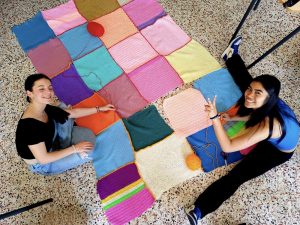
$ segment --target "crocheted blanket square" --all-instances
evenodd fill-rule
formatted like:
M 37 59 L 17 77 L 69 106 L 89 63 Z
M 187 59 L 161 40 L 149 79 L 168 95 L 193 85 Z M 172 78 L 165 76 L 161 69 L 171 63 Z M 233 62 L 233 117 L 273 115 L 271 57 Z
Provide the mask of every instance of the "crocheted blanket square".
M 69 68 L 70 65 L 72 60 L 69 54 L 63 44 L 58 38 L 54 38 L 40 45 L 36 48 L 29 51 L 28 55 L 37 71 L 46 75 L 51 78 L 54 77 L 63 71 Z
M 73 64 L 71 64 L 70 68 L 64 71 L 58 75 L 54 77 L 51 81 L 54 91 L 56 95 L 60 100 L 68 105 L 74 105 L 92 96 L 93 95 L 93 91 L 88 88 L 78 74 Z
M 132 72 L 127 75 L 142 95 L 147 101 L 152 102 L 156 100 L 166 94 L 170 91 L 183 84 L 181 79 L 173 68 L 169 64 L 165 58 L 161 56 L 159 56 L 138 68 Z
M 164 55 L 165 56 L 182 47 L 188 43 L 191 39 L 172 19 L 171 17 L 167 15 L 157 20 L 154 24 L 147 27 L 140 31 L 143 35 L 151 45 L 160 55 Z
M 18 41 L 22 48 L 26 53 L 30 50 L 35 48 L 51 39 L 56 37 L 53 31 L 49 26 L 43 17 L 41 12 L 38 12 L 34 17 L 19 25 L 14 26 L 12 29 L 13 33 L 17 36 Z
M 120 7 L 120 6 L 117 0 L 74 0 L 76 6 L 79 12 L 83 17 L 89 21 L 93 20 L 112 12 Z
M 98 113 L 83 117 L 79 118 L 75 120 L 78 125 L 84 127 L 91 129 L 94 133 L 96 135 L 120 119 L 119 115 L 114 111 L 108 111 L 104 112 L 98 112 Z M 73 106 L 73 108 L 86 108 L 90 107 L 103 106 L 107 104 L 107 103 L 104 98 L 103 98 L 96 93 L 95 93 L 90 97 Z
M 60 41 L 61 40 L 65 47 L 68 51 L 73 61 L 74 61 L 89 53 L 98 48 L 102 46 L 102 43 L 100 39 L 91 35 L 87 30 L 87 25 L 86 23 L 70 30 L 59 36 Z
M 203 169 L 205 172 L 209 172 L 219 167 L 226 165 L 225 160 L 226 156 L 227 164 L 230 164 L 239 160 L 243 158 L 243 157 L 239 151 L 237 152 L 228 153 L 227 152 L 224 158 L 224 154 L 216 137 L 212 126 L 209 127 L 204 129 L 188 137 L 187 138 L 187 139 L 191 146 L 199 157 L 200 157 L 202 164 Z
M 174 68 L 180 76 L 184 82 L 184 83 L 188 83 L 193 81 L 205 75 L 217 70 L 221 68 L 221 66 L 218 62 L 202 45 L 192 39 L 188 44 L 170 54 L 166 58 L 169 62 Z
M 96 142 L 93 154 L 93 164 L 98 178 L 106 175 L 125 165 L 134 161 L 134 152 L 128 135 L 123 124 L 122 120 L 118 121 L 105 130 L 100 134 L 96 138 Z
M 158 54 L 140 33 L 137 33 L 133 35 L 120 42 L 109 49 L 110 54 L 111 54 L 114 59 L 121 67 L 126 73 L 129 73 L 157 56 Z
M 144 110 L 136 113 L 127 119 L 123 119 L 125 125 L 130 135 L 132 143 L 134 147 L 135 151 L 137 151 L 153 144 L 161 140 L 170 135 L 173 131 L 165 122 L 153 104 Z
M 79 59 L 74 62 L 75 67 L 83 80 L 90 89 L 97 91 L 113 80 L 120 76 L 123 72 L 122 70 L 113 59 L 105 47 L 103 46 L 90 53 Z
M 232 77 L 226 68 L 221 69 L 213 72 L 198 80 L 194 82 L 193 86 L 201 92 L 206 99 L 211 98 L 209 99 L 213 100 L 214 96 L 217 95 L 216 103 L 218 112 L 224 112 L 234 105 L 242 95 L 241 91 L 235 83 Z
M 140 30 L 152 24 L 159 18 L 160 18 L 166 14 L 164 10 L 160 4 L 157 1 L 153 0 L 135 0 L 131 2 L 122 7 L 126 13 L 130 18 L 133 22 L 139 29 Z
M 43 18 L 47 21 L 48 24 L 57 36 L 65 32 L 86 22 L 86 18 L 85 20 L 79 13 L 73 1 L 74 0 L 71 0 L 64 4 L 63 4 L 51 9 L 42 11 Z
M 99 95 L 106 99 L 107 102 L 114 105 L 119 115 L 123 118 L 127 118 L 137 112 L 143 109 L 148 103 L 142 96 L 127 76 L 124 74 L 112 81 L 101 89 L 102 90 L 98 91 Z

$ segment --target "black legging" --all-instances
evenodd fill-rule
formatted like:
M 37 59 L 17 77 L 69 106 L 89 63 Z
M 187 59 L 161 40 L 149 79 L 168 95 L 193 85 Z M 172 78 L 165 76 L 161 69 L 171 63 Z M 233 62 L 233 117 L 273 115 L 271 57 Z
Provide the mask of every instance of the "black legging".
M 285 153 L 280 151 L 267 141 L 262 141 L 237 165 L 226 175 L 209 186 L 198 198 L 195 203 L 195 206 L 199 208 L 203 217 L 208 214 L 214 211 L 227 199 L 234 194 L 240 185 L 249 180 L 256 177 L 285 162 L 291 158 L 294 153 Z M 236 83 L 240 88 L 243 93 L 246 90 L 252 80 L 251 76 L 247 70 L 243 61 L 239 55 L 235 55 L 227 60 L 226 63 L 228 69 Z

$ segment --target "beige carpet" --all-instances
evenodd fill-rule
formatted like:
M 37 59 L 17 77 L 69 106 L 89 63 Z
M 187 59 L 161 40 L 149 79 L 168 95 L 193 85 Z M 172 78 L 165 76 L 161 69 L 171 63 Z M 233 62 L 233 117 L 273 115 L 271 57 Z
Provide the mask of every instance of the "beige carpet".
M 90 163 L 57 176 L 47 177 L 31 174 L 17 155 L 14 142 L 16 125 L 26 104 L 23 84 L 26 77 L 35 71 L 30 61 L 25 55 L 11 32 L 11 27 L 33 17 L 38 10 L 49 9 L 67 1 L 61 0 L 44 1 L 34 0 L 1 0 L 0 35 L 0 86 L 1 90 L 0 107 L 1 116 L 0 121 L 0 214 L 26 205 L 52 197 L 54 202 L 7 219 L 0 222 L 0 224 L 47 224 L 64 225 L 87 224 L 108 224 L 102 210 L 95 186 L 95 173 Z M 199 224 L 211 225 L 236 224 L 242 223 L 251 224 L 300 224 L 300 155 L 298 146 L 297 152 L 290 161 L 253 180 L 242 185 L 239 190 L 216 211 L 203 219 Z M 176 0 L 160 0 L 161 3 L 172 18 L 192 37 L 201 43 L 221 62 L 219 58 L 251 0 L 192 0 L 188 1 Z M 279 40 L 294 29 L 300 24 L 300 14 L 286 13 L 281 5 L 275 0 L 264 0 L 257 11 L 253 13 L 241 31 L 244 40 L 239 51 L 248 65 Z M 164 193 L 159 201 L 149 210 L 130 224 L 188 224 L 182 208 L 193 203 L 198 195 L 211 183 L 223 175 L 233 167 L 222 168 L 208 174 L 202 174 L 187 181 L 183 184 Z M 264 73 L 275 74 L 282 82 L 282 88 L 281 97 L 292 106 L 299 118 L 300 114 L 299 100 L 300 96 L 300 48 L 300 34 L 299 34 L 250 70 L 253 75 L 258 75 Z M 163 98 L 155 103 L 161 111 Z M 181 91 L 177 90 L 169 95 Z

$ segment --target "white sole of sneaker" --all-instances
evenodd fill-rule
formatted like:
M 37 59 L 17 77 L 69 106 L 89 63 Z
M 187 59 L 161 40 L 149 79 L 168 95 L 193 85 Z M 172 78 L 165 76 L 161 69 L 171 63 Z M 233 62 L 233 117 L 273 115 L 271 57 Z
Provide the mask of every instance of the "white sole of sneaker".
M 227 55 L 227 59 L 231 57 L 233 53 L 233 49 L 231 47 L 234 42 L 235 42 L 238 37 L 241 37 L 239 36 L 238 36 L 232 40 L 229 44 L 228 46 L 222 54 L 221 56 L 222 60 L 226 54 Z M 229 54 L 231 54 L 230 57 L 229 56 L 228 58 Z

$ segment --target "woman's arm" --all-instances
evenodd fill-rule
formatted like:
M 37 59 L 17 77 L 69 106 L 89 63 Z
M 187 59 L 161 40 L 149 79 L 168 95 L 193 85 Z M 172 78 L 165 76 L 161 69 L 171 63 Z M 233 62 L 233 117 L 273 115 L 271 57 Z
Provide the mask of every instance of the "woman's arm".
M 235 138 L 230 139 L 227 134 L 221 123 L 219 117 L 215 117 L 217 118 L 212 119 L 212 122 L 216 136 L 219 142 L 221 147 L 224 152 L 232 152 L 241 150 L 253 145 L 267 138 L 269 133 L 268 123 L 265 122 L 263 125 L 259 125 L 259 124 L 253 127 L 249 128 L 247 128 L 244 132 L 244 134 Z M 205 111 L 208 112 L 209 117 L 211 118 L 217 115 L 216 104 L 216 97 L 215 95 L 213 102 L 213 104 L 209 99 L 207 105 L 205 105 Z
M 250 116 L 242 116 L 244 117 L 239 116 L 235 115 L 237 116 L 229 116 L 229 114 L 225 113 L 221 113 L 221 119 L 227 121 L 248 121 Z
M 92 150 L 93 148 L 93 144 L 89 142 L 81 142 L 64 149 L 50 152 L 47 152 L 47 150 L 44 142 L 40 142 L 40 143 L 32 145 L 28 145 L 29 148 L 34 156 L 39 162 L 39 163 L 44 164 L 50 163 L 70 155 L 76 153 L 88 152 Z
M 108 105 L 100 107 L 86 108 L 81 108 L 69 109 L 65 109 L 70 115 L 69 114 L 69 118 L 78 118 L 91 115 L 96 113 L 99 112 L 112 111 L 110 110 L 115 111 L 115 107 L 113 105 L 109 104 Z

